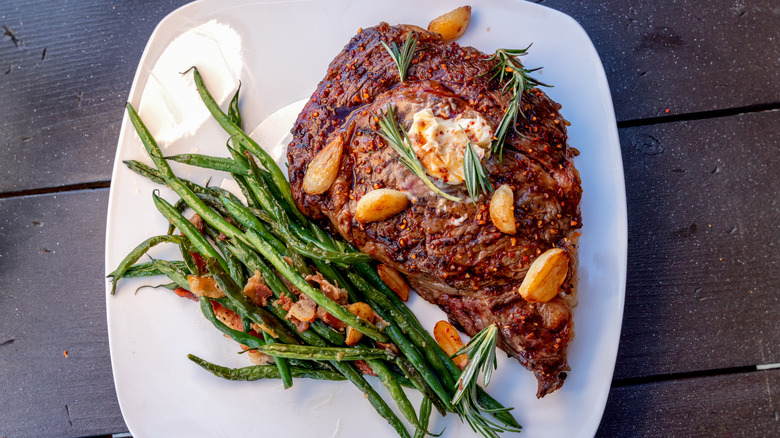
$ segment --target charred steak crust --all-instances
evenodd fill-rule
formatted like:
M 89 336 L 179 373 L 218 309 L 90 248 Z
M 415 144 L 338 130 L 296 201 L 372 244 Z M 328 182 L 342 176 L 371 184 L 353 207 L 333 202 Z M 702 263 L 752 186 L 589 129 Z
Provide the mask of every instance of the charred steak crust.
M 538 88 L 524 94 L 517 132 L 509 135 L 501 163 L 495 157 L 483 161 L 494 187 L 509 183 L 515 194 L 515 215 L 518 231 L 515 235 L 502 234 L 491 222 L 488 211 L 490 198 L 483 195 L 474 202 L 450 202 L 432 192 L 397 159 L 397 155 L 379 136 L 376 116 L 389 104 L 396 105 L 402 126 L 408 130 L 413 113 L 429 107 L 441 119 L 477 113 L 494 127 L 499 123 L 510 98 L 488 72 L 493 65 L 485 54 L 473 48 L 443 43 L 438 35 L 413 26 L 381 24 L 358 32 L 330 64 L 328 72 L 297 119 L 288 151 L 289 173 L 295 201 L 306 216 L 322 220 L 361 250 L 404 273 L 415 291 L 447 312 L 451 321 L 471 335 L 495 321 L 501 331 L 500 347 L 534 372 L 539 382 L 537 396 L 541 397 L 560 387 L 567 372 L 566 347 L 573 335 L 571 308 L 576 304 L 576 242 L 581 221 L 579 206 L 581 191 L 579 175 L 571 160 L 578 152 L 567 145 L 566 122 L 559 112 L 560 106 Z M 530 304 L 516 292 L 533 260 L 540 254 L 552 247 L 563 247 L 571 256 L 571 265 L 560 294 L 548 303 Z M 345 145 L 337 179 L 324 195 L 308 195 L 301 188 L 308 163 L 329 142 L 340 135 Z M 407 192 L 413 201 L 409 208 L 388 220 L 361 225 L 354 218 L 357 201 L 366 193 L 377 188 L 391 188 Z M 397 68 L 380 41 L 403 43 L 408 31 L 416 31 L 420 42 L 405 83 L 399 83 Z M 465 185 L 438 184 L 443 190 L 464 199 L 468 196 Z

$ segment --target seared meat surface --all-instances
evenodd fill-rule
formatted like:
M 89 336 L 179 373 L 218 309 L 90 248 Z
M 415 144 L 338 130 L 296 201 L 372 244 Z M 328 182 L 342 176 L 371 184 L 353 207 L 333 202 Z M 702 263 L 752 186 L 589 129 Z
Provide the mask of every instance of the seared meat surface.
M 464 202 L 449 201 L 433 192 L 398 160 L 397 155 L 378 134 L 377 116 L 390 104 L 396 106 L 400 125 L 408 131 L 414 114 L 426 108 L 442 119 L 479 116 L 495 129 L 511 99 L 489 72 L 495 61 L 476 49 L 441 42 L 438 35 L 412 26 L 391 26 L 384 24 L 360 31 L 334 59 L 325 77 L 297 119 L 288 151 L 289 174 L 296 203 L 307 216 L 319 219 L 358 248 L 405 274 L 411 286 L 425 298 L 447 312 L 451 321 L 471 335 L 495 321 L 501 334 L 499 346 L 536 374 L 539 398 L 559 388 L 569 367 L 566 358 L 567 345 L 573 335 L 571 308 L 575 305 L 576 242 L 581 221 L 579 206 L 581 191 L 579 175 L 571 160 L 577 151 L 567 145 L 566 122 L 559 112 L 560 106 L 536 88 L 524 94 L 516 131 L 509 135 L 502 160 L 490 155 L 482 160 L 494 188 L 507 183 L 514 193 L 514 213 L 518 233 L 511 235 L 500 232 L 491 221 L 488 211 L 491 196 L 481 195 L 472 202 L 464 184 L 450 184 L 434 179 L 438 187 Z M 527 303 L 517 291 L 532 261 L 544 251 L 557 246 L 568 251 L 571 259 L 570 269 L 558 295 L 547 303 Z M 345 146 L 336 180 L 323 195 L 309 195 L 301 189 L 308 164 L 323 147 L 339 136 Z M 389 188 L 407 192 L 412 202 L 406 210 L 388 219 L 362 225 L 354 219 L 357 203 L 365 193 L 380 188 Z M 380 41 L 403 43 L 409 31 L 416 32 L 420 41 L 405 83 L 400 83 L 397 68 Z

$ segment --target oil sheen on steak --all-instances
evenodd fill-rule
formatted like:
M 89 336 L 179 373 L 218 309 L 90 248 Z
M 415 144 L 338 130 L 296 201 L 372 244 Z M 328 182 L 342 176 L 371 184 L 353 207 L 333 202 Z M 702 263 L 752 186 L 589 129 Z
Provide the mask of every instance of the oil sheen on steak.
M 451 321 L 471 335 L 495 321 L 500 331 L 499 346 L 536 374 L 539 398 L 559 388 L 569 369 L 566 357 L 567 346 L 573 335 L 571 308 L 575 305 L 576 243 L 581 220 L 579 206 L 581 191 L 579 175 L 570 159 L 578 153 L 567 145 L 566 122 L 559 112 L 560 107 L 538 88 L 524 94 L 516 132 L 509 135 L 501 163 L 494 155 L 482 160 L 494 187 L 509 183 L 514 192 L 517 235 L 502 234 L 492 223 L 488 211 L 490 197 L 482 195 L 474 202 L 451 202 L 437 195 L 399 161 L 396 154 L 377 133 L 377 115 L 389 104 L 397 105 L 400 124 L 408 131 L 414 113 L 429 107 L 439 118 L 480 115 L 495 129 L 509 103 L 510 96 L 501 92 L 501 86 L 488 72 L 495 62 L 477 49 L 442 42 L 438 35 L 413 26 L 390 26 L 384 23 L 376 27 L 359 31 L 331 63 L 328 72 L 298 118 L 288 150 L 289 172 L 295 199 L 301 210 L 310 217 L 322 220 L 358 248 L 405 274 L 411 286 L 425 299 L 440 306 L 449 316 Z M 538 255 L 553 247 L 565 248 L 571 257 L 570 270 L 558 296 L 546 303 L 528 304 L 517 291 L 530 265 Z M 324 195 L 307 195 L 301 186 L 309 161 L 331 140 L 341 135 L 345 146 L 337 179 Z M 390 188 L 407 192 L 413 202 L 406 210 L 386 220 L 361 226 L 354 218 L 357 202 L 365 193 L 378 188 Z M 400 84 L 398 70 L 380 41 L 403 43 L 409 30 L 419 34 L 418 49 L 405 82 Z M 437 180 L 438 187 L 465 200 L 468 196 L 465 185 L 451 185 Z

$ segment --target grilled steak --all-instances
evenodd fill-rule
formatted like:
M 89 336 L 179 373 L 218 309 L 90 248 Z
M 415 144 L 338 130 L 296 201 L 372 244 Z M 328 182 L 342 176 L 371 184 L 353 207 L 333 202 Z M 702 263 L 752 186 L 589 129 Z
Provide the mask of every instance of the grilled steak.
M 320 220 L 364 252 L 404 273 L 412 287 L 425 299 L 440 306 L 449 315 L 451 322 L 471 335 L 494 322 L 500 330 L 499 346 L 535 373 L 539 383 L 537 397 L 541 397 L 559 388 L 569 369 L 565 353 L 573 332 L 571 308 L 576 304 L 576 243 L 581 220 L 579 206 L 581 191 L 579 175 L 570 159 L 578 152 L 567 145 L 566 122 L 559 112 L 560 106 L 537 88 L 524 93 L 516 130 L 509 134 L 501 162 L 496 156 L 486 156 L 482 161 L 494 188 L 507 183 L 513 190 L 517 234 L 504 234 L 493 225 L 488 212 L 490 197 L 483 194 L 471 202 L 464 184 L 450 184 L 433 178 L 438 188 L 465 201 L 452 202 L 436 194 L 398 160 L 398 155 L 379 134 L 376 115 L 382 113 L 389 103 L 396 106 L 400 126 L 409 131 L 414 114 L 429 108 L 439 119 L 480 116 L 494 131 L 511 99 L 489 72 L 496 62 L 477 49 L 442 42 L 438 35 L 413 26 L 390 26 L 384 22 L 376 27 L 359 31 L 331 63 L 327 74 L 297 119 L 288 151 L 289 174 L 296 203 L 307 216 Z M 545 303 L 527 303 L 517 291 L 531 263 L 543 252 L 554 247 L 566 249 L 571 259 L 568 274 L 556 297 Z M 308 166 L 317 153 L 336 137 L 342 139 L 344 148 L 337 177 L 327 192 L 315 196 L 304 192 L 301 186 Z M 404 211 L 385 220 L 361 224 L 355 220 L 356 205 L 363 195 L 380 187 L 405 191 L 413 202 Z M 398 69 L 380 41 L 402 43 L 411 30 L 418 34 L 418 48 L 404 84 L 399 81 Z

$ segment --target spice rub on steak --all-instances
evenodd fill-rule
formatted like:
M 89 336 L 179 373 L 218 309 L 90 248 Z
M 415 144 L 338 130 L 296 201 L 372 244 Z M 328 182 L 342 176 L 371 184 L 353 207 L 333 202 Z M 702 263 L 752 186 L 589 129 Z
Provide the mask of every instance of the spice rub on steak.
M 489 212 L 490 194 L 470 199 L 465 184 L 451 184 L 430 176 L 438 188 L 463 200 L 453 203 L 432 191 L 398 159 L 398 155 L 379 134 L 378 116 L 390 105 L 396 106 L 399 125 L 408 132 L 415 114 L 428 109 L 441 120 L 482 117 L 494 132 L 512 98 L 490 72 L 495 63 L 477 49 L 442 42 L 439 35 L 414 26 L 382 24 L 359 32 L 333 60 L 326 75 L 297 119 L 288 149 L 289 174 L 295 201 L 305 215 L 322 221 L 362 251 L 403 273 L 412 287 L 427 300 L 443 308 L 452 322 L 470 335 L 495 322 L 500 332 L 499 346 L 536 374 L 539 398 L 561 387 L 569 368 L 566 357 L 567 345 L 573 336 L 572 309 L 576 304 L 576 245 L 580 223 L 581 179 L 571 160 L 578 152 L 567 145 L 566 122 L 559 112 L 560 107 L 537 87 L 523 94 L 516 130 L 508 135 L 502 158 L 487 154 L 481 161 L 494 188 L 506 184 L 513 190 L 516 234 L 504 234 L 492 223 Z M 517 292 L 533 260 L 553 247 L 565 249 L 569 256 L 569 270 L 557 296 L 546 302 L 529 303 Z M 411 202 L 406 209 L 388 219 L 360 224 L 355 218 L 358 201 L 367 193 L 384 187 L 406 193 Z M 323 194 L 307 194 L 302 187 L 307 168 L 319 151 L 334 140 L 344 147 L 335 180 Z M 405 81 L 401 84 L 397 67 L 381 42 L 402 44 L 411 30 L 418 35 L 418 45 Z

